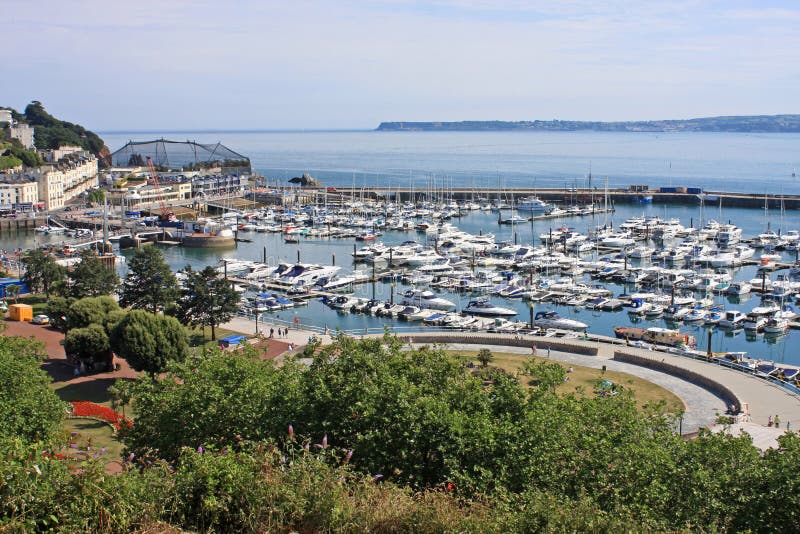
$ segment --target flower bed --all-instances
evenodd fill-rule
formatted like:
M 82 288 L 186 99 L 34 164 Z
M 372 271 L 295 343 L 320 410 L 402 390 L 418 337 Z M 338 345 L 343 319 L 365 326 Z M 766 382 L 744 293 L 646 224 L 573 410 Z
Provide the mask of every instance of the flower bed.
M 132 422 L 110 408 L 92 402 L 84 401 L 71 401 L 72 411 L 71 415 L 74 417 L 85 417 L 99 419 L 112 425 L 116 431 L 124 427 L 128 427 L 132 426 Z

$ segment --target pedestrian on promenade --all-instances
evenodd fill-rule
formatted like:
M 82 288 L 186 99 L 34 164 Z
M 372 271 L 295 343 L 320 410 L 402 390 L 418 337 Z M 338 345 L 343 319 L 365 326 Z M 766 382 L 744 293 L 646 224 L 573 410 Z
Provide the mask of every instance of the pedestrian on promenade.
M 780 428 L 780 420 L 778 415 L 776 413 L 774 420 L 774 424 L 776 428 Z
M 772 427 L 773 425 L 773 420 L 771 414 L 768 418 L 768 427 Z
M 547 348 L 547 358 L 550 358 L 551 352 L 551 348 L 549 345 Z
M 272 339 L 274 336 L 274 328 L 271 327 L 270 330 L 269 338 Z
M 535 345 L 532 345 L 531 348 L 533 357 L 534 356 L 536 356 L 536 354 L 537 350 Z

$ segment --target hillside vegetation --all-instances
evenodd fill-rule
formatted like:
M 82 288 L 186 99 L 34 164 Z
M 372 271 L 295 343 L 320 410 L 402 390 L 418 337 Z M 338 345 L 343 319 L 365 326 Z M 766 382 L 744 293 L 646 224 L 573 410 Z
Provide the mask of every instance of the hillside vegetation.
M 531 363 L 520 378 L 487 366 L 481 377 L 473 376 L 463 364 L 437 348 L 410 349 L 388 335 L 382 339 L 360 341 L 342 337 L 329 347 L 310 346 L 304 355 L 313 362 L 308 367 L 290 359 L 280 367 L 258 358 L 254 348 L 231 354 L 213 350 L 171 365 L 165 375 L 144 375 L 134 382 L 119 381 L 115 389 L 120 402 L 133 402 L 136 418 L 132 427 L 119 429 L 125 448 L 122 473 L 112 477 L 104 472 L 103 450 L 86 450 L 86 461 L 57 458 L 59 439 L 54 431 L 62 424 L 53 395 L 46 395 L 35 361 L 37 350 L 24 350 L 27 340 L 0 341 L 0 380 L 15 387 L 7 396 L 0 393 L 0 428 L 33 428 L 35 432 L 0 433 L 0 531 L 121 532 L 169 532 L 171 528 L 203 532 L 632 532 L 723 531 L 794 532 L 800 518 L 800 481 L 795 473 L 800 461 L 800 440 L 793 433 L 780 438 L 780 448 L 761 455 L 749 438 L 706 433 L 688 442 L 675 433 L 675 421 L 659 405 L 641 410 L 630 392 L 600 397 L 587 390 L 566 394 L 555 391 L 565 372 L 557 362 Z M 34 359 L 25 365 L 13 363 L 18 359 Z

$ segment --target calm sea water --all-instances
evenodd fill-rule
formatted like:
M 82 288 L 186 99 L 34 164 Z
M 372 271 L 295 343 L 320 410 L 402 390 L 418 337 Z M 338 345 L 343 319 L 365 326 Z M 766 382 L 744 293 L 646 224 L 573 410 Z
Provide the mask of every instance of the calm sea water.
M 722 134 L 650 134 L 581 132 L 533 133 L 297 132 L 254 132 L 178 134 L 158 133 L 103 134 L 112 151 L 130 140 L 161 138 L 219 142 L 251 158 L 255 170 L 281 180 L 307 171 L 330 185 L 362 185 L 389 187 L 408 184 L 411 179 L 421 188 L 431 176 L 446 177 L 453 186 L 496 187 L 499 179 L 503 186 L 542 186 L 585 185 L 590 161 L 594 178 L 608 176 L 610 187 L 641 183 L 657 186 L 670 184 L 729 190 L 800 194 L 800 183 L 791 177 L 800 144 L 800 135 Z M 352 271 L 353 240 L 302 240 L 299 245 L 286 245 L 280 235 L 251 233 L 252 243 L 239 243 L 236 249 L 222 251 L 168 247 L 161 249 L 174 270 L 190 264 L 195 268 L 217 263 L 220 258 L 261 260 L 266 248 L 268 262 L 295 261 L 300 253 L 301 261 L 330 264 L 336 256 L 336 264 Z M 800 213 L 741 209 L 718 210 L 709 206 L 701 213 L 699 206 L 620 205 L 609 221 L 617 224 L 634 215 L 649 214 L 680 218 L 686 225 L 711 218 L 738 223 L 748 236 L 763 232 L 769 220 L 773 229 L 800 229 Z M 776 338 L 718 331 L 712 335 L 713 350 L 748 350 L 753 356 L 800 365 L 800 353 L 796 349 L 800 331 Z M 475 213 L 455 222 L 467 232 L 493 232 L 498 238 L 528 243 L 538 234 L 565 224 L 583 232 L 605 219 L 577 218 L 541 222 L 514 228 L 498 225 L 495 214 Z M 404 327 L 408 324 L 358 314 L 342 315 L 313 300 L 306 306 L 275 314 L 284 320 L 296 317 L 303 323 L 352 330 L 389 326 Z M 562 314 L 588 323 L 592 332 L 613 336 L 613 326 L 633 324 L 625 311 L 608 313 L 538 303 L 535 310 L 558 309 Z M 32 247 L 48 239 L 28 232 L 0 234 L 0 248 Z M 380 238 L 389 245 L 413 238 L 424 242 L 425 234 L 390 232 Z M 717 297 L 726 308 L 748 311 L 760 302 L 755 295 L 739 303 Z M 518 310 L 517 320 L 528 320 L 527 303 L 497 298 L 496 303 Z M 680 329 L 695 336 L 701 349 L 707 346 L 707 329 L 683 324 Z M 398 293 L 408 288 L 377 283 L 374 289 L 377 298 L 388 300 L 393 290 Z M 755 276 L 755 267 L 737 269 L 735 279 L 748 280 Z M 444 296 L 464 307 L 471 297 L 443 292 Z M 358 287 L 357 296 L 372 297 L 371 283 Z M 663 319 L 639 322 L 638 326 L 664 326 Z M 610 286 L 619 294 L 624 287 Z
M 359 132 L 231 132 L 187 133 L 147 132 L 102 134 L 109 147 L 114 151 L 130 140 L 151 140 L 157 138 L 218 142 L 250 158 L 255 169 L 272 178 L 284 180 L 308 171 L 328 185 L 346 185 L 392 187 L 414 183 L 423 188 L 431 177 L 453 186 L 493 187 L 586 185 L 590 167 L 593 178 L 592 185 L 601 188 L 607 176 L 610 187 L 626 187 L 631 184 L 690 186 L 716 190 L 762 192 L 767 183 L 771 193 L 800 193 L 800 181 L 791 177 L 794 168 L 800 171 L 800 134 L 669 133 L 559 132 Z

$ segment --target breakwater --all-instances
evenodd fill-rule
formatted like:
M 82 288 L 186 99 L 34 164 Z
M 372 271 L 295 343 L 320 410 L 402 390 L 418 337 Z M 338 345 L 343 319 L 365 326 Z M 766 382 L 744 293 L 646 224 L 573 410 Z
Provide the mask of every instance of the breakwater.
M 430 190 L 407 188 L 395 188 L 388 190 L 384 188 L 373 187 L 345 188 L 321 188 L 316 191 L 317 196 L 326 195 L 332 200 L 348 200 L 358 198 L 375 200 L 384 199 L 415 202 L 448 199 L 464 201 L 496 200 L 511 203 L 526 197 L 535 196 L 545 201 L 569 204 L 579 204 L 602 203 L 607 195 L 609 204 L 622 203 L 641 203 L 643 196 L 652 197 L 652 202 L 661 204 L 696 205 L 703 203 L 710 207 L 735 207 L 781 209 L 800 209 L 800 195 L 767 195 L 763 194 L 716 191 L 677 187 L 664 188 L 655 190 L 639 189 L 610 189 L 606 191 L 596 188 L 524 188 L 502 189 L 451 188 Z M 309 189 L 306 193 L 314 191 Z

